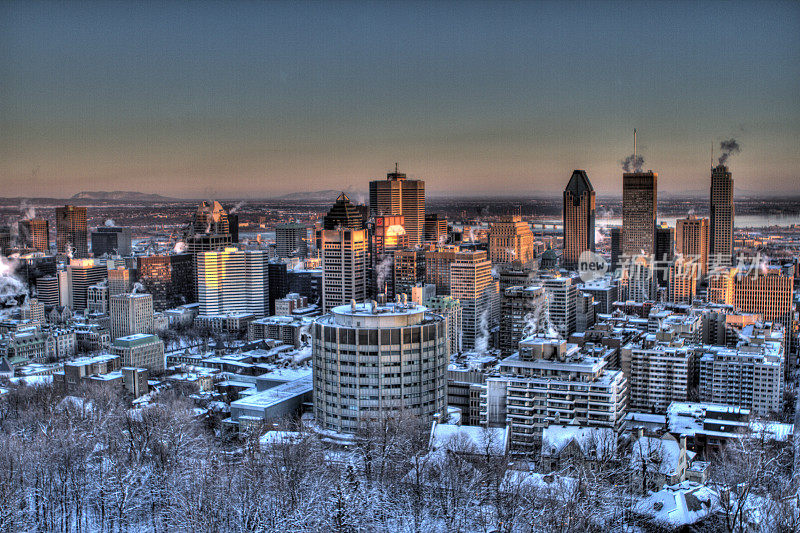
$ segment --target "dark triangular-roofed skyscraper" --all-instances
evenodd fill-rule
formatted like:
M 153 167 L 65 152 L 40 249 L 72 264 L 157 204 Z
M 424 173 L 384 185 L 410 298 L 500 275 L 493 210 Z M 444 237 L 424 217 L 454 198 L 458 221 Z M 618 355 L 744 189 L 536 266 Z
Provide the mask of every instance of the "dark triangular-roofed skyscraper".
M 595 192 L 586 172 L 582 170 L 574 170 L 563 195 L 563 210 L 564 250 L 562 258 L 562 263 L 565 268 L 576 269 L 580 254 L 586 250 L 595 251 L 595 219 L 596 203 Z
M 323 228 L 327 230 L 337 229 L 337 227 L 359 230 L 364 229 L 365 225 L 364 214 L 357 206 L 352 203 L 346 194 L 342 192 L 323 220 Z

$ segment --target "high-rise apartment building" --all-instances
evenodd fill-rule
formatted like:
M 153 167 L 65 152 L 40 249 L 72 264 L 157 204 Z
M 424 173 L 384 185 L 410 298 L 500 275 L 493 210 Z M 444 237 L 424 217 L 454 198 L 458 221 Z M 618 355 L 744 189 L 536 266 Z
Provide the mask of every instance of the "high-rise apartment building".
M 596 202 L 595 193 L 587 174 L 584 170 L 574 170 L 572 175 L 563 194 L 563 212 L 564 246 L 562 262 L 565 268 L 576 269 L 580 255 L 586 250 L 595 251 L 595 222 Z
M 692 377 L 694 373 L 694 350 L 685 345 L 685 340 L 669 329 L 663 329 L 653 334 L 647 334 L 641 339 L 628 343 L 621 348 L 621 367 L 630 385 L 630 406 L 631 410 L 665 412 L 670 403 L 676 401 L 687 401 Z
M 102 226 L 92 232 L 91 237 L 92 252 L 95 257 L 101 257 L 106 254 L 111 255 L 127 256 L 131 254 L 131 229 L 126 227 Z
M 153 299 L 150 294 L 142 293 L 129 293 L 127 294 L 118 294 L 110 297 L 111 335 L 112 339 L 140 333 L 145 334 L 153 333 Z
M 445 320 L 440 316 L 428 312 L 426 308 L 415 304 L 384 304 L 361 303 L 333 307 L 330 313 L 317 320 L 313 327 L 313 367 L 315 420 L 322 428 L 345 433 L 354 433 L 371 422 L 393 417 L 411 416 L 422 422 L 432 422 L 436 414 L 444 414 L 446 407 L 446 372 L 449 361 Z
M 450 354 L 456 354 L 461 352 L 462 348 L 462 309 L 460 301 L 449 296 L 436 296 L 427 300 L 423 303 L 430 311 L 441 316 L 446 320 L 447 340 Z
M 292 258 L 297 257 L 302 259 L 306 257 L 308 253 L 308 228 L 303 224 L 291 222 L 287 223 L 277 224 L 275 228 L 276 242 L 276 251 L 278 258 Z
M 45 253 L 49 253 L 49 223 L 46 219 L 40 218 L 33 218 L 19 221 L 19 236 L 22 241 L 23 246 Z
M 623 217 L 621 253 L 630 257 L 644 253 L 647 257 L 655 253 L 655 230 L 657 211 L 657 173 L 650 171 L 646 172 L 623 173 Z
M 57 252 L 61 254 L 72 254 L 72 257 L 79 258 L 84 258 L 88 257 L 88 249 L 87 216 L 85 207 L 78 207 L 71 205 L 64 205 L 66 206 L 56 208 L 56 236 Z
M 515 454 L 531 454 L 539 449 L 544 428 L 557 424 L 571 424 L 588 427 L 605 427 L 620 433 L 625 418 L 627 405 L 627 382 L 622 372 L 608 368 L 608 354 L 611 349 L 597 347 L 590 349 L 556 339 L 534 337 L 520 342 L 519 351 L 499 363 L 499 377 L 488 377 L 480 395 L 480 418 L 483 425 L 508 425 L 511 429 L 511 448 Z
M 533 235 L 529 225 L 516 215 L 501 216 L 500 221 L 492 224 L 489 234 L 489 252 L 490 260 L 494 263 L 508 263 L 517 261 L 524 265 L 530 262 L 535 256 Z
M 782 411 L 784 384 L 784 369 L 783 330 L 756 324 L 752 328 L 752 333 L 734 347 L 716 346 L 704 346 L 698 362 L 699 372 L 699 385 L 698 390 L 701 401 L 725 404 L 749 409 L 758 416 L 768 416 Z
M 540 286 L 533 285 L 529 286 L 515 286 L 507 288 L 501 296 L 501 318 L 499 328 L 499 348 L 505 354 L 510 354 L 518 349 L 520 341 L 525 337 L 540 333 L 547 333 L 548 311 L 548 303 L 545 289 Z
M 268 256 L 264 250 L 249 250 L 241 251 L 235 248 L 227 248 L 222 251 L 204 252 L 197 257 L 197 274 L 198 298 L 200 305 L 200 315 L 207 316 L 235 313 L 251 313 L 257 317 L 266 316 L 269 310 L 268 285 Z
M 550 275 L 542 274 L 537 282 L 545 289 L 547 296 L 548 314 L 545 318 L 549 318 L 546 329 L 553 328 L 561 338 L 568 339 L 570 335 L 576 331 L 577 325 L 577 285 L 580 280 L 570 276 Z
M 402 215 L 410 246 L 422 245 L 425 222 L 425 182 L 421 180 L 407 179 L 406 174 L 398 172 L 396 167 L 395 172 L 388 172 L 386 180 L 377 180 L 371 181 L 369 186 L 370 202 L 370 216 L 383 216 Z
M 97 263 L 91 259 L 72 259 L 67 267 L 67 272 L 69 283 L 69 305 L 73 311 L 80 312 L 87 308 L 87 293 L 88 287 L 106 279 L 107 275 L 107 266 Z
M 701 271 L 702 275 L 706 275 L 708 271 L 709 229 L 709 220 L 706 218 L 699 218 L 694 215 L 690 215 L 686 218 L 676 220 L 676 247 L 677 253 L 681 254 L 686 258 L 696 258 L 701 267 Z
M 458 251 L 450 267 L 450 296 L 459 300 L 462 307 L 462 345 L 464 349 L 487 349 L 490 338 L 490 332 L 495 323 L 498 302 L 498 283 L 493 280 L 491 272 L 491 261 L 487 259 L 486 251 Z
M 347 304 L 352 300 L 363 302 L 367 297 L 368 285 L 367 281 L 368 249 L 367 231 L 340 227 L 336 230 L 329 230 L 325 229 L 317 231 L 317 240 L 320 244 L 323 273 L 323 311 L 327 312 L 335 307 Z
M 720 164 L 712 169 L 711 175 L 710 196 L 709 254 L 713 265 L 725 265 L 730 264 L 733 253 L 733 231 L 735 210 L 733 200 L 734 185 L 731 173 L 725 165 Z

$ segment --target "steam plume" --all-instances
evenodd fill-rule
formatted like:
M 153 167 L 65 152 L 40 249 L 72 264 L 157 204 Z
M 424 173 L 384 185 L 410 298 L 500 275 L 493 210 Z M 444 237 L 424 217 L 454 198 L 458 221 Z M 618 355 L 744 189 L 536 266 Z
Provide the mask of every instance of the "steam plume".
M 719 165 L 725 165 L 729 157 L 741 151 L 741 147 L 735 139 L 731 138 L 732 139 L 720 141 L 720 145 L 721 155 L 719 156 L 718 161 Z
M 644 159 L 641 155 L 637 154 L 632 154 L 627 157 L 621 162 L 622 168 L 624 172 L 641 172 L 643 168 L 644 163 Z

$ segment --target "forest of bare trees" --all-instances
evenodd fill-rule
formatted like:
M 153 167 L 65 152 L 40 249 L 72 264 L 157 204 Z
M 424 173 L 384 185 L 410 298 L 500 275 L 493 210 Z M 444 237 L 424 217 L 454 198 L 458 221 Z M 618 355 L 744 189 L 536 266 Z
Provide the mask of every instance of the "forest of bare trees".
M 385 531 L 416 532 L 443 531 L 551 532 L 586 531 L 668 531 L 667 527 L 637 515 L 636 483 L 626 481 L 624 462 L 603 459 L 591 466 L 570 464 L 561 472 L 532 483 L 509 458 L 474 449 L 429 452 L 430 426 L 411 419 L 369 425 L 348 449 L 328 445 L 319 436 L 296 425 L 296 438 L 264 448 L 259 443 L 257 430 L 250 439 L 224 445 L 199 417 L 184 391 L 164 391 L 145 407 L 131 407 L 129 399 L 110 389 L 86 388 L 78 396 L 64 397 L 48 385 L 14 389 L 0 399 L 0 531 L 194 531 L 198 532 L 257 531 Z M 761 531 L 797 531 L 797 506 L 780 499 L 792 491 L 783 451 L 749 447 L 732 447 L 718 458 L 716 477 L 736 489 L 714 503 L 717 514 L 692 531 L 745 531 L 745 510 L 756 500 L 769 519 Z

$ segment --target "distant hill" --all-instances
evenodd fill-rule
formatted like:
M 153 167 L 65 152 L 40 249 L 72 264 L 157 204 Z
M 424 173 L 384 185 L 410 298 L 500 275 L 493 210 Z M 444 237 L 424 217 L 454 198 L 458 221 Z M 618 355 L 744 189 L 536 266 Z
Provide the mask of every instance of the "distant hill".
M 294 200 L 317 201 L 327 201 L 334 202 L 338 196 L 342 193 L 342 190 L 337 189 L 335 190 L 326 190 L 306 192 L 300 192 L 292 193 L 277 197 L 277 199 L 284 200 Z M 348 195 L 347 191 L 345 191 Z
M 113 201 L 147 201 L 151 202 L 162 201 L 175 201 L 176 199 L 155 194 L 151 194 L 129 191 L 82 191 L 72 196 L 71 200 L 90 200 Z

